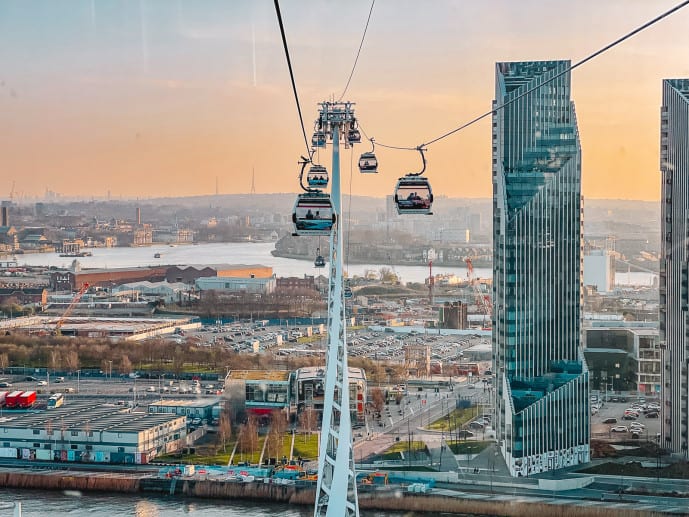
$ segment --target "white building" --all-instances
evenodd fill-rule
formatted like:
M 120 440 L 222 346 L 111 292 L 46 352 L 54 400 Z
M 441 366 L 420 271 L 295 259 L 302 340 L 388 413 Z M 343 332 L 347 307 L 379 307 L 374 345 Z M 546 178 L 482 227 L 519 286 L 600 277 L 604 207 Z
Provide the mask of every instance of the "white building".
M 241 277 L 203 277 L 196 279 L 195 284 L 196 288 L 201 291 L 210 290 L 226 291 L 238 293 L 253 293 L 268 294 L 275 291 L 276 283 L 276 275 L 265 278 L 259 277 L 251 277 L 247 278 Z
M 131 412 L 123 407 L 96 402 L 68 401 L 64 406 L 44 412 L 19 414 L 0 423 L 0 457 L 34 460 L 95 462 L 102 463 L 146 463 L 159 454 L 174 452 L 186 445 L 186 417 L 172 414 L 153 414 L 142 412 Z
M 591 250 L 584 258 L 583 270 L 584 276 L 584 285 L 589 286 L 595 286 L 599 293 L 608 293 L 614 291 L 615 281 L 614 255 L 609 250 Z
M 171 283 L 162 282 L 139 281 L 120 285 L 112 288 L 112 293 L 129 294 L 138 297 L 146 297 L 164 300 L 166 304 L 187 300 L 191 290 L 189 286 L 180 282 Z

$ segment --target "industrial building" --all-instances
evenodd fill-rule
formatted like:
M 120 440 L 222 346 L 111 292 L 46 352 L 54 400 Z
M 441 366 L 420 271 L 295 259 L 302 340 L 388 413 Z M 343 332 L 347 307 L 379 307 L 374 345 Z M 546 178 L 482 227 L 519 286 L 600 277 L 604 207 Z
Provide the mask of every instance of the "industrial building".
M 582 275 L 581 266 L 582 244 L 581 153 L 575 110 L 571 98 L 570 61 L 497 62 L 496 67 L 494 106 L 505 106 L 492 114 L 492 146 L 494 271 L 493 276 L 493 370 L 496 374 L 495 405 L 495 425 L 499 448 L 512 476 L 522 476 L 589 462 L 590 440 L 588 372 L 580 344 L 581 315 L 580 310 Z M 519 95 L 520 101 L 504 105 Z
M 136 341 L 152 337 L 174 333 L 178 328 L 183 330 L 201 328 L 201 323 L 194 317 L 171 318 L 124 318 L 84 317 L 70 316 L 63 321 L 60 331 L 62 335 L 71 336 L 95 337 Z M 0 320 L 0 330 L 16 330 L 32 334 L 44 335 L 54 332 L 60 317 L 33 316 L 33 317 Z
M 82 269 L 75 259 L 74 265 L 72 270 L 64 270 L 52 272 L 50 276 L 50 285 L 53 290 L 61 290 L 74 291 L 79 289 L 86 283 L 93 287 L 97 287 L 110 288 L 128 282 L 145 281 L 161 281 L 165 279 L 168 267 L 128 268 L 102 269 Z
M 68 405 L 42 412 L 13 415 L 0 420 L 0 457 L 33 460 L 144 464 L 160 454 L 175 452 L 186 445 L 186 417 L 173 414 L 156 414 L 141 412 L 131 412 L 124 407 L 93 402 L 73 401 Z
M 274 275 L 270 277 L 231 277 L 227 276 L 209 277 L 198 278 L 195 282 L 196 290 L 203 291 L 213 290 L 233 293 L 269 294 L 275 292 L 276 278 Z
M 187 399 L 181 400 L 165 399 L 148 404 L 148 412 L 152 414 L 169 414 L 181 416 L 185 416 L 190 419 L 193 418 L 207 419 L 209 421 L 220 414 L 220 400 L 217 396 L 210 398 Z
M 186 284 L 180 283 L 140 281 L 138 282 L 125 283 L 111 289 L 111 294 L 130 295 L 137 299 L 142 298 L 150 298 L 158 300 L 163 300 L 165 304 L 170 304 L 178 302 L 187 301 L 191 295 L 191 288 Z
M 688 315 L 689 305 L 689 250 L 686 243 L 689 230 L 689 141 L 687 122 L 689 118 L 689 79 L 665 79 L 662 84 L 661 130 L 660 147 L 660 168 L 662 175 L 662 187 L 660 279 L 660 336 L 664 367 L 661 372 L 663 377 L 662 432 L 664 445 L 675 453 L 683 454 L 686 458 L 689 453 L 689 319 Z

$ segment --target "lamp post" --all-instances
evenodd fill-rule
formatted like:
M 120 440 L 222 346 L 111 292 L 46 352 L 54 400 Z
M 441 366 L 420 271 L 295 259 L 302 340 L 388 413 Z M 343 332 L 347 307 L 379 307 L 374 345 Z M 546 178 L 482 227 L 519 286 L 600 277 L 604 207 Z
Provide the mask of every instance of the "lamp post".
M 77 370 L 77 377 L 78 375 L 77 384 L 77 393 L 80 393 L 80 375 L 81 369 Z

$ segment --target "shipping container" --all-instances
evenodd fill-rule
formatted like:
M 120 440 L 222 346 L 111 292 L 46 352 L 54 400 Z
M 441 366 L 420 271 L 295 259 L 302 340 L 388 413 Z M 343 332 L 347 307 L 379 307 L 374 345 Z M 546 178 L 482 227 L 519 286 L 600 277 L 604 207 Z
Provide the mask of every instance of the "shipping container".
M 18 406 L 19 402 L 19 398 L 22 394 L 24 392 L 20 391 L 13 391 L 6 396 L 5 403 L 7 408 L 13 408 Z
M 52 450 L 46 449 L 37 449 L 36 452 L 36 459 L 39 460 L 48 461 L 52 460 L 53 457 Z
M 2 447 L 4 448 L 0 448 L 0 458 L 10 458 L 17 459 L 18 457 L 16 448 L 12 448 Z
M 36 391 L 28 391 L 21 394 L 19 398 L 18 406 L 22 408 L 28 408 L 33 406 L 36 400 Z

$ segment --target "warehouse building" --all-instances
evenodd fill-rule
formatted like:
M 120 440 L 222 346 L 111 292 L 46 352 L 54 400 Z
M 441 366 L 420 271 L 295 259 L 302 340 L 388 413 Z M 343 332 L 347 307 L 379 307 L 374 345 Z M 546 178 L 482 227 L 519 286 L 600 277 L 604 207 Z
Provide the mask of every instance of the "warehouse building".
M 156 414 L 141 412 L 130 412 L 125 407 L 92 402 L 72 401 L 69 405 L 43 412 L 18 415 L 0 420 L 0 457 L 30 460 L 87 462 L 126 464 L 145 464 L 160 454 L 175 452 L 186 445 L 186 417 L 173 414 Z

